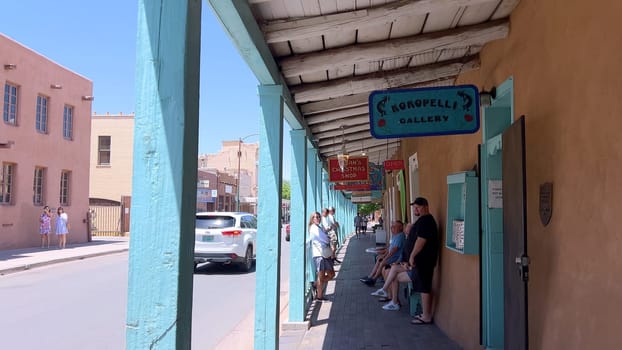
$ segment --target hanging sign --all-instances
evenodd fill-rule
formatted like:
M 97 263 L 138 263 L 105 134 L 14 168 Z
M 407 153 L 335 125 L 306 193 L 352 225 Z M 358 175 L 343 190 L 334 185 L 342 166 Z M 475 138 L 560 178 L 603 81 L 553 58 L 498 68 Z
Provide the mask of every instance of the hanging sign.
M 384 168 L 385 171 L 400 170 L 404 169 L 404 161 L 402 160 L 387 160 L 383 162 Z
M 476 133 L 480 128 L 479 100 L 479 91 L 474 85 L 462 85 L 458 86 L 374 91 L 369 95 L 370 132 L 374 137 L 379 139 L 409 137 Z
M 333 187 L 334 190 L 356 191 L 369 191 L 371 187 L 371 185 L 367 183 L 368 184 L 355 183 L 351 183 L 349 184 L 335 184 Z
M 329 182 L 341 182 L 364 181 L 369 181 L 369 174 L 368 157 L 364 156 L 350 156 L 343 171 L 342 172 L 336 156 L 328 159 L 329 165 Z

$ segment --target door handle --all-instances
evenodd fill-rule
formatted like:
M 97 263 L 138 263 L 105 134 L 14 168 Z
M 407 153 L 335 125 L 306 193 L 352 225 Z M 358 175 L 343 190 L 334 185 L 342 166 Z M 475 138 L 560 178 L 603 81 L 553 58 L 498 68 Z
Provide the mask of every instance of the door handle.
M 518 266 L 519 272 L 519 274 L 524 282 L 527 282 L 529 279 L 529 268 L 530 260 L 528 256 L 524 254 L 515 258 L 515 262 Z

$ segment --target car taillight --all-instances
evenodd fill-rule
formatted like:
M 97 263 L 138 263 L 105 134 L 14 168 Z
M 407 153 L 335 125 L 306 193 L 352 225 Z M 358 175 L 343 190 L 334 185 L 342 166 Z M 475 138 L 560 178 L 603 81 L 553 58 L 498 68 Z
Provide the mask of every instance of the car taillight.
M 237 236 L 241 235 L 242 231 L 240 230 L 234 230 L 230 231 L 222 231 L 222 235 L 225 236 Z

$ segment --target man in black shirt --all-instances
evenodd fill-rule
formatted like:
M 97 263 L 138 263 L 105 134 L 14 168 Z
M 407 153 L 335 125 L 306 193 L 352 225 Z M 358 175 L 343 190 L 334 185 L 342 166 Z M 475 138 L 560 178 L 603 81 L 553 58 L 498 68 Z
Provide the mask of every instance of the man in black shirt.
M 412 281 L 414 291 L 421 293 L 422 307 L 423 313 L 410 322 L 416 324 L 428 324 L 432 322 L 433 318 L 433 305 L 432 282 L 434 270 L 438 259 L 439 247 L 438 227 L 434 218 L 429 212 L 428 202 L 425 198 L 417 197 L 413 203 L 415 216 L 419 217 L 413 226 L 409 234 L 409 238 L 416 238 L 413 249 L 405 266 L 406 272 L 399 273 L 392 286 L 392 290 L 397 291 L 399 282 L 408 282 Z M 397 293 L 392 293 L 393 299 L 390 303 L 384 306 L 383 309 L 388 310 L 400 309 L 393 306 L 399 302 Z
M 412 321 L 413 324 L 424 324 L 432 322 L 433 314 L 432 308 L 433 304 L 432 285 L 433 273 L 438 259 L 439 249 L 439 245 L 438 228 L 435 220 L 429 212 L 428 201 L 424 198 L 418 196 L 413 203 L 415 215 L 420 217 L 413 227 L 414 232 L 417 236 L 414 248 L 409 259 L 409 264 L 411 269 L 408 273 L 412 281 L 414 292 L 421 292 L 422 306 L 423 313 Z

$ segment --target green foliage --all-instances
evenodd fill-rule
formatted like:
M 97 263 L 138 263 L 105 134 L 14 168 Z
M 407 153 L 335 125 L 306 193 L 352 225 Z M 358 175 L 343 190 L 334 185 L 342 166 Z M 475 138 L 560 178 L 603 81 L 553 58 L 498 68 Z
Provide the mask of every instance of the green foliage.
M 368 215 L 382 208 L 381 204 L 379 203 L 367 203 L 365 204 L 359 204 L 358 207 L 358 211 L 363 215 Z
M 290 200 L 291 198 L 291 191 L 290 182 L 288 181 L 283 181 L 282 184 L 282 199 L 285 199 Z

